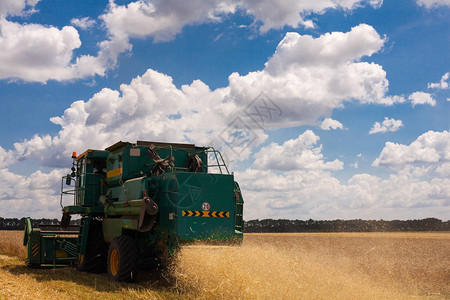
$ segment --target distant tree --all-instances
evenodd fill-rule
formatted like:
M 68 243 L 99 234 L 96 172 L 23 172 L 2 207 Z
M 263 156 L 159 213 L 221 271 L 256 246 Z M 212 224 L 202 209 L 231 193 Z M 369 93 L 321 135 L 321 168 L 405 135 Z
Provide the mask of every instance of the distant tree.
M 382 220 L 363 220 L 359 219 L 349 220 L 314 220 L 310 219 L 305 221 L 301 220 L 289 220 L 285 219 L 275 220 L 274 219 L 252 220 L 244 222 L 244 232 L 384 232 L 407 231 L 450 231 L 450 221 L 444 222 L 436 218 L 428 218 L 419 220 L 394 220 L 390 221 Z

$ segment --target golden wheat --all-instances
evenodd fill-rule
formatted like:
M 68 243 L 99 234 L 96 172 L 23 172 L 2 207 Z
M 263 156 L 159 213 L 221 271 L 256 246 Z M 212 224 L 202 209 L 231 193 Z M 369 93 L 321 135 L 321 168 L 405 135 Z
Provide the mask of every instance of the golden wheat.
M 0 254 L 5 254 L 20 257 L 18 258 L 24 259 L 26 256 L 26 250 L 23 244 L 23 239 L 24 231 L 4 231 L 0 230 Z
M 438 239 L 419 238 L 420 234 L 409 238 L 383 238 L 381 234 L 376 234 L 372 237 L 360 237 L 356 234 L 317 234 L 313 235 L 303 234 L 257 234 L 246 236 L 246 241 L 242 247 L 191 246 L 183 248 L 175 268 L 178 287 L 182 290 L 193 292 L 200 298 L 217 298 L 269 299 L 278 298 L 285 299 L 308 298 L 407 298 L 413 296 L 450 295 L 448 284 L 450 280 L 450 239 L 442 237 Z
M 137 298 L 142 299 L 147 298 L 260 299 L 280 299 L 373 298 L 450 297 L 450 233 L 380 233 L 260 234 L 246 234 L 242 246 L 225 246 L 191 245 L 182 248 L 173 267 L 160 277 L 148 279 L 135 284 L 109 282 L 106 274 L 79 273 L 73 268 L 51 269 L 28 269 L 23 265 L 24 249 L 22 245 L 22 232 L 0 232 L 0 253 L 19 256 L 21 259 L 0 254 L 0 298 L 73 298 Z

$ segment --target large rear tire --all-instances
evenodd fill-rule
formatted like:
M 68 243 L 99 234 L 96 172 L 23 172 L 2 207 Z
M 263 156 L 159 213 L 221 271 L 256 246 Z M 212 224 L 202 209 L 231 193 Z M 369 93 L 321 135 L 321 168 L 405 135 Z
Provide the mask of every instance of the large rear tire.
M 136 242 L 129 236 L 122 235 L 113 239 L 110 245 L 108 253 L 107 267 L 108 273 L 110 280 L 115 281 L 126 281 L 128 282 L 133 281 L 136 275 L 136 271 L 138 262 L 138 250 Z
M 89 230 L 86 251 L 85 255 L 77 261 L 77 270 L 94 273 L 101 273 L 105 272 L 106 268 L 107 250 L 107 244 L 103 241 L 102 222 L 98 220 L 91 220 L 91 222 L 89 225 Z

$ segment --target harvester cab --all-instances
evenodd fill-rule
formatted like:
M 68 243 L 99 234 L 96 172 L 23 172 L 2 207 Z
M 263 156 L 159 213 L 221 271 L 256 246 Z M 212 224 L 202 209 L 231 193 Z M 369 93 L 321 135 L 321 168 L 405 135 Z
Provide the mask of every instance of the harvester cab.
M 119 142 L 103 150 L 88 150 L 79 156 L 73 155 L 74 159 L 72 173 L 62 178 L 61 189 L 61 206 L 63 211 L 62 226 L 69 226 L 71 215 L 81 215 L 78 236 L 69 238 L 62 235 L 53 236 L 54 244 L 60 246 L 46 252 L 38 242 L 29 242 L 40 240 L 39 232 L 30 228 L 24 233 L 30 237 L 23 240 L 31 255 L 35 254 L 43 259 L 33 261 L 33 266 L 39 265 L 39 261 L 50 261 L 57 253 L 67 252 L 67 260 L 58 260 L 70 264 L 76 264 L 80 271 L 103 272 L 107 270 L 111 280 L 122 281 L 132 280 L 137 268 L 150 268 L 163 265 L 175 252 L 180 245 L 200 240 L 231 243 L 240 243 L 243 237 L 242 230 L 243 199 L 238 183 L 234 181 L 234 175 L 230 174 L 220 153 L 213 148 L 199 147 L 192 144 L 181 144 L 138 141 L 137 143 Z M 73 204 L 64 206 L 63 202 L 67 195 L 73 196 Z M 32 246 L 38 243 L 40 251 L 33 251 Z M 71 249 L 70 254 L 66 249 Z

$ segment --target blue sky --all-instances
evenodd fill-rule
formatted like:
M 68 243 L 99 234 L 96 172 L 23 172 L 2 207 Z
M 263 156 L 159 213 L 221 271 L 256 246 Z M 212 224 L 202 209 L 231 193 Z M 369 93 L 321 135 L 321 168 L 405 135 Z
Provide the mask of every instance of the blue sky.
M 450 67 L 450 2 L 446 0 L 388 1 L 377 0 L 275 1 L 105 1 L 81 1 L 66 3 L 48 0 L 4 0 L 0 6 L 0 129 L 0 172 L 4 181 L 0 184 L 0 216 L 59 217 L 59 178 L 68 171 L 72 151 L 81 152 L 88 148 L 104 148 L 120 140 L 149 140 L 196 143 L 221 148 L 242 187 L 246 202 L 244 219 L 267 218 L 315 219 L 350 218 L 400 219 L 434 217 L 447 220 L 450 213 L 450 96 L 448 82 Z

